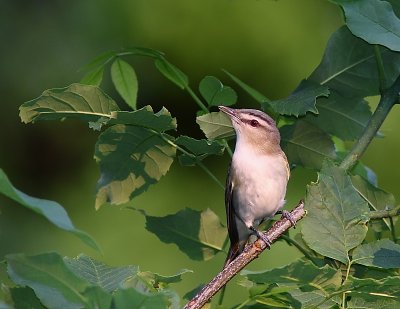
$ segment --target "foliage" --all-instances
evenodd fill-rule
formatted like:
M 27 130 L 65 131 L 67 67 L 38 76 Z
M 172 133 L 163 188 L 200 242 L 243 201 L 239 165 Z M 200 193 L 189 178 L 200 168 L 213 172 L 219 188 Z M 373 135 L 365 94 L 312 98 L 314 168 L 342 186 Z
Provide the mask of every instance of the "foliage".
M 376 187 L 376 179 L 368 168 L 357 162 L 394 104 L 398 103 L 400 66 L 400 17 L 395 1 L 366 0 L 348 1 L 334 0 L 344 11 L 346 24 L 332 34 L 320 64 L 288 97 L 273 101 L 229 72 L 224 71 L 234 84 L 259 103 L 261 108 L 276 119 L 281 133 L 282 145 L 293 169 L 298 165 L 318 171 L 318 181 L 309 185 L 305 199 L 308 214 L 301 226 L 302 241 L 291 240 L 306 253 L 304 258 L 277 269 L 243 273 L 250 296 L 240 305 L 255 309 L 263 305 L 273 308 L 394 308 L 400 307 L 400 248 L 393 218 L 399 213 L 392 195 Z M 95 148 L 95 158 L 101 173 L 97 186 L 96 209 L 107 203 L 115 205 L 127 203 L 166 175 L 176 157 L 183 166 L 197 165 L 222 186 L 203 161 L 207 157 L 231 152 L 226 139 L 233 136 L 233 130 L 228 118 L 213 109 L 218 105 L 234 105 L 237 100 L 237 92 L 213 76 L 206 76 L 197 87 L 201 97 L 191 88 L 188 76 L 167 60 L 162 52 L 144 48 L 131 48 L 118 52 L 106 52 L 95 59 L 84 68 L 86 74 L 81 81 L 64 88 L 46 90 L 37 98 L 20 106 L 20 117 L 24 123 L 75 118 L 87 123 L 90 128 L 100 132 Z M 7 296 L 0 307 L 71 308 L 178 308 L 182 305 L 179 297 L 169 285 L 180 280 L 186 269 L 170 277 L 142 271 L 135 265 L 112 267 L 85 255 L 74 258 L 63 257 L 56 252 L 35 255 L 13 254 L 6 256 L 7 272 L 14 285 L 4 286 Z M 152 216 L 141 210 L 146 219 L 146 228 L 163 242 L 176 244 L 180 250 L 193 260 L 207 261 L 223 250 L 227 232 L 217 215 L 210 210 L 198 211 L 184 209 L 176 213 L 162 217 Z M 178 135 L 176 119 L 164 108 L 155 113 L 149 105 L 137 110 L 138 81 L 135 70 L 126 59 L 132 56 L 153 58 L 155 67 L 162 75 L 191 96 L 200 109 L 196 121 L 207 138 L 201 140 Z M 14 188 L 1 170 L 0 193 L 45 217 L 56 226 L 74 234 L 90 246 L 97 248 L 95 241 L 87 234 L 75 228 L 62 206 L 54 202 L 31 197 Z M 121 110 L 114 100 L 101 89 L 104 75 L 109 65 L 113 85 L 130 110 Z M 381 103 L 373 115 L 365 98 L 372 95 L 381 95 Z M 353 150 L 344 148 L 344 141 L 356 141 Z

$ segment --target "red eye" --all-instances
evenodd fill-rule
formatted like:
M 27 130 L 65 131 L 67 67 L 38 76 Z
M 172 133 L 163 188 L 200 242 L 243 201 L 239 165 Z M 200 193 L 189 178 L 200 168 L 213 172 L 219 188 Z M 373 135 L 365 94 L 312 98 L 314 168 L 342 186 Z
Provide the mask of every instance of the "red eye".
M 254 119 L 250 121 L 250 125 L 253 127 L 258 127 L 259 126 L 259 122 L 256 120 Z

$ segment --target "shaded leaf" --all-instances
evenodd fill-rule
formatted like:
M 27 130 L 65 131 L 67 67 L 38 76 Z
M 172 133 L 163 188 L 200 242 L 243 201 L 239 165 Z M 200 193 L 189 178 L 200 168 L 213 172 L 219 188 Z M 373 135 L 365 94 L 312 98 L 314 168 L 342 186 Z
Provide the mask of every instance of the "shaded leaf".
M 308 291 L 304 291 L 300 289 L 295 289 L 290 292 L 290 295 L 300 303 L 302 309 L 312 309 L 316 308 L 321 309 L 332 309 L 336 305 L 337 307 L 337 303 L 334 298 L 327 299 L 327 294 L 322 291 L 318 290 Z
M 117 290 L 113 297 L 113 304 L 112 308 L 126 308 L 149 309 L 163 309 L 168 308 L 168 302 L 162 294 L 145 294 L 138 291 L 132 288 L 128 289 Z
M 20 106 L 20 118 L 25 123 L 34 122 L 40 120 L 57 120 L 65 118 L 78 118 L 84 121 L 95 122 L 102 118 L 110 119 L 112 111 L 118 111 L 119 109 L 115 102 L 98 87 L 90 85 L 73 84 L 65 88 L 50 89 L 43 92 L 41 96 L 36 99 L 27 102 Z
M 159 58 L 164 56 L 165 54 L 162 52 L 154 49 L 139 47 L 130 47 L 132 48 L 127 48 L 120 54 L 118 55 L 124 55 L 127 53 L 131 54 L 132 55 L 146 56 L 154 58 Z
M 351 32 L 358 37 L 359 37 L 371 44 L 379 44 L 395 51 L 400 51 L 400 19 L 395 14 L 390 3 L 386 1 L 375 0 L 349 1 L 337 0 L 335 1 L 343 7 L 346 18 L 346 23 Z
M 146 215 L 146 229 L 151 232 L 157 235 L 160 240 L 166 243 L 175 243 L 181 251 L 188 255 L 192 260 L 210 260 L 214 255 L 223 250 L 222 246 L 225 240 L 227 233 L 226 228 L 222 226 L 218 217 L 212 210 L 208 209 L 202 212 L 193 210 L 187 208 L 175 214 L 162 217 L 155 217 Z
M 120 267 L 113 267 L 109 266 L 86 255 L 82 254 L 75 258 L 64 257 L 64 262 L 75 275 L 88 282 L 101 288 L 110 293 L 122 287 L 123 283 L 129 278 L 136 275 L 138 272 L 138 267 L 133 265 Z
M 179 69 L 175 66 L 163 58 L 159 58 L 155 61 L 155 65 L 158 70 L 168 79 L 174 83 L 179 87 L 184 90 L 188 85 L 189 81 L 188 82 L 188 77 Z
M 39 299 L 36 296 L 34 292 L 31 288 L 27 287 L 19 287 L 15 288 L 11 288 L 10 291 L 14 305 L 14 308 L 25 309 L 33 308 L 36 309 L 45 309 L 45 307 L 41 304 Z M 0 308 L 2 308 L 1 306 L 0 304 Z
M 360 244 L 365 238 L 367 231 L 366 223 L 368 219 L 369 208 L 367 204 L 359 195 L 352 185 L 350 178 L 343 169 L 339 168 L 329 161 L 325 161 L 322 169 L 319 175 L 317 183 L 308 186 L 306 198 L 305 202 L 308 212 L 302 223 L 302 232 L 303 238 L 309 247 L 320 254 L 337 260 L 345 264 L 350 263 L 349 251 Z
M 351 34 L 347 27 L 343 26 L 332 35 L 327 45 L 322 61 L 316 69 L 311 75 L 309 79 L 325 85 L 334 90 L 347 97 L 365 97 L 379 94 L 379 79 L 375 57 L 374 47 Z M 387 83 L 392 84 L 400 73 L 400 54 L 389 50 L 383 47 L 379 47 L 381 53 L 384 66 Z
M 199 85 L 199 90 L 204 99 L 206 100 L 209 106 L 217 106 L 222 105 L 229 106 L 235 104 L 237 100 L 237 95 L 235 91 L 231 88 L 222 84 L 222 82 L 213 76 L 205 76 L 201 81 Z
M 392 241 L 387 239 L 383 239 L 375 242 L 361 245 L 354 249 L 352 258 L 352 262 L 363 265 L 376 267 L 388 269 L 391 268 L 400 268 L 400 245 L 396 244 Z
M 88 300 L 82 294 L 89 285 L 88 283 L 73 274 L 64 263 L 61 257 L 55 253 L 49 253 L 33 256 L 26 256 L 22 254 L 6 255 L 8 266 L 7 270 L 9 275 L 14 282 L 22 286 L 28 286 L 34 290 L 36 295 L 44 306 L 51 308 L 77 308 L 88 307 Z
M 185 166 L 191 166 L 196 164 L 196 162 L 200 161 L 210 155 L 222 155 L 224 150 L 224 146 L 219 143 L 215 141 L 209 141 L 205 139 L 199 140 L 186 136 L 180 136 L 175 140 L 176 144 L 182 146 L 192 154 L 194 155 L 193 157 L 186 154 L 180 154 L 179 159 L 180 163 Z
M 53 201 L 35 198 L 28 195 L 20 191 L 14 187 L 2 169 L 0 169 L 0 193 L 31 210 L 46 218 L 50 222 L 61 229 L 69 232 L 80 238 L 84 242 L 88 245 L 97 250 L 100 251 L 100 249 L 93 238 L 91 236 L 75 227 L 64 208 L 59 204 Z
M 89 85 L 100 86 L 101 83 L 103 78 L 104 72 L 104 68 L 105 67 L 101 66 L 89 72 L 81 79 L 80 83 L 83 84 Z
M 302 80 L 300 84 L 290 96 L 284 99 L 276 100 L 269 103 L 272 107 L 276 113 L 283 115 L 293 115 L 297 117 L 303 115 L 305 115 L 308 111 L 317 114 L 319 113 L 315 105 L 317 97 L 328 97 L 330 93 L 328 87 L 315 82 L 311 80 Z
M 83 294 L 87 299 L 89 304 L 89 308 L 98 309 L 110 309 L 111 307 L 112 299 L 112 295 L 108 293 L 99 287 L 97 286 L 91 286 L 85 290 Z
M 343 140 L 353 140 L 359 138 L 364 131 L 371 116 L 371 112 L 368 103 L 361 98 L 346 98 L 333 91 L 328 98 L 319 98 L 317 101 L 317 106 L 319 113 L 318 115 L 309 114 L 303 119 L 306 121 L 320 128 L 324 131 L 328 133 L 336 136 Z
M 101 175 L 97 185 L 96 209 L 106 202 L 114 204 L 119 204 L 127 202 L 134 197 L 146 191 L 149 186 L 159 181 L 162 176 L 166 174 L 173 161 L 176 150 L 168 141 L 173 139 L 173 137 L 137 126 L 114 125 L 102 133 L 99 137 L 95 150 L 95 159 L 100 164 Z
M 111 67 L 111 75 L 112 81 L 117 91 L 128 105 L 134 110 L 136 110 L 136 104 L 138 88 L 138 83 L 136 74 L 132 66 L 128 63 L 119 58 L 117 58 L 113 63 Z
M 221 112 L 214 112 L 203 115 L 196 117 L 196 122 L 200 127 L 200 128 L 208 139 L 212 140 L 216 139 L 220 139 L 230 137 L 235 135 L 234 129 L 233 129 L 231 121 L 228 116 Z
M 330 137 L 320 129 L 302 120 L 298 120 L 295 124 L 290 125 L 286 125 L 280 128 L 281 138 L 281 144 L 282 148 L 286 154 L 290 163 L 306 167 L 319 169 L 322 165 L 323 160 L 326 158 L 334 159 L 336 155 L 334 145 Z

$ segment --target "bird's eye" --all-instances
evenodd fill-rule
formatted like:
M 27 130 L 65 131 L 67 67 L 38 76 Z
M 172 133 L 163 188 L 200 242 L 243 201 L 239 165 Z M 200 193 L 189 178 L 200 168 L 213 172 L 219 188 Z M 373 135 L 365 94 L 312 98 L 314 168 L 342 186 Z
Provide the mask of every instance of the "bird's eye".
M 259 122 L 256 120 L 254 119 L 250 121 L 250 125 L 253 127 L 258 127 L 259 126 Z

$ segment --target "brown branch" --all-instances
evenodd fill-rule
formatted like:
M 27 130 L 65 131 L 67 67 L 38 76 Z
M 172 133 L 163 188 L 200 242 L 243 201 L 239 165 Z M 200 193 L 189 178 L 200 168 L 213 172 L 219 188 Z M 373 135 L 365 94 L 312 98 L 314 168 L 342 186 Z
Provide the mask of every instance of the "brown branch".
M 256 258 L 267 248 L 265 243 L 260 239 L 255 242 L 247 245 L 242 253 L 225 268 L 206 285 L 202 289 L 194 298 L 187 303 L 184 309 L 200 309 L 228 282 L 238 273 L 253 260 Z M 271 241 L 273 243 L 291 227 L 290 220 L 283 218 L 274 223 L 270 229 L 265 234 Z M 304 207 L 304 202 L 300 201 L 298 205 L 292 210 L 291 214 L 295 222 L 301 220 L 306 214 Z

